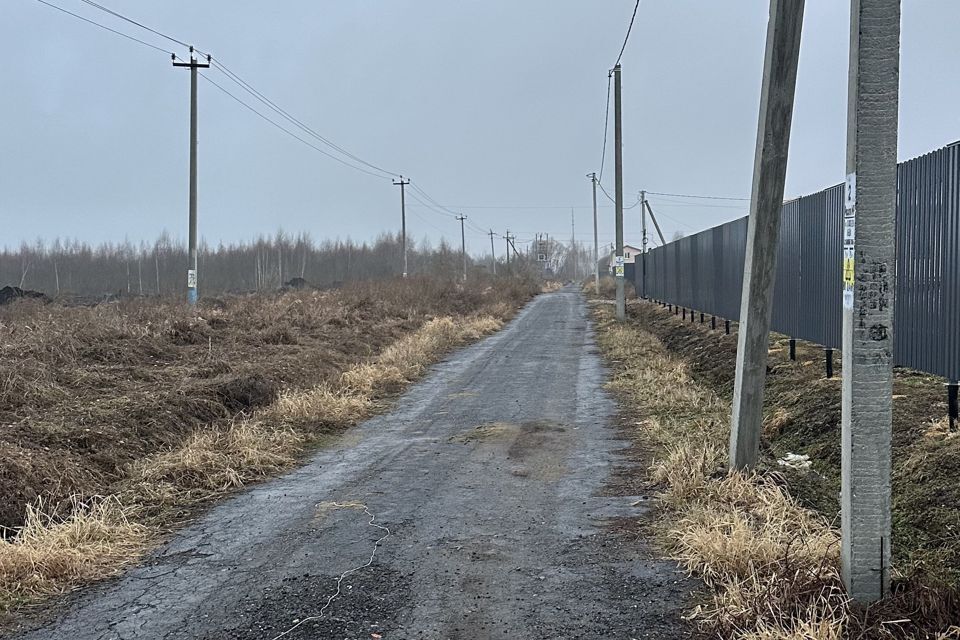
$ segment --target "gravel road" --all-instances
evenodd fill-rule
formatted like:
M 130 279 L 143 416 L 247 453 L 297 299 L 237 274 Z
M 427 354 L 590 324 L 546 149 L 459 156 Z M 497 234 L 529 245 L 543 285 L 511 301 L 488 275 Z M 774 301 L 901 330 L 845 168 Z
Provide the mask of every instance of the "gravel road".
M 338 445 L 320 451 L 300 469 L 239 494 L 211 509 L 145 562 L 118 579 L 77 594 L 41 627 L 12 636 L 24 639 L 216 639 L 271 640 L 301 621 L 284 639 L 303 639 L 672 638 L 690 637 L 691 631 L 680 619 L 691 586 L 671 563 L 654 557 L 643 540 L 623 530 L 623 517 L 640 515 L 637 496 L 615 496 L 608 485 L 614 469 L 627 463 L 613 418 L 615 406 L 601 388 L 605 373 L 595 347 L 583 297 L 570 288 L 537 297 L 501 332 L 452 355 L 401 397 L 392 411 L 350 430 Z M 342 573 L 367 563 L 383 530 L 370 523 L 389 528 L 370 565 L 348 574 L 340 584 L 341 595 L 323 610 Z

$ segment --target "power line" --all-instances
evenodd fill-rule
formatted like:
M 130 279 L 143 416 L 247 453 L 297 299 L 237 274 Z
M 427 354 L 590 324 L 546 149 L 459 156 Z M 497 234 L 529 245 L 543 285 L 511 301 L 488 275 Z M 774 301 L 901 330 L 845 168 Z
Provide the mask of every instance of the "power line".
M 83 0 L 81 1 L 95 8 L 127 22 L 184 47 L 192 46 L 178 39 L 161 32 L 106 7 L 91 0 Z M 206 54 L 197 50 L 202 56 Z
M 615 204 L 615 199 L 608 194 L 598 179 L 597 183 L 603 193 L 611 202 Z M 641 199 L 638 195 L 637 201 L 631 205 L 622 207 L 626 210 L 634 208 L 641 202 Z
M 675 193 L 659 192 L 647 190 L 647 194 L 676 197 L 700 199 L 719 200 L 744 201 L 750 201 L 750 198 L 717 196 L 709 195 L 679 194 Z
M 363 172 L 377 178 L 382 178 L 383 176 L 376 174 L 361 167 L 355 166 L 315 145 L 273 120 L 242 100 L 218 83 L 210 78 L 207 74 L 200 74 L 205 80 L 238 103 L 262 119 L 305 145 L 338 162 L 346 166 Z
M 68 15 L 112 33 L 155 50 L 165 53 L 167 55 L 171 55 L 172 52 L 145 41 L 124 33 L 68 10 L 45 0 L 36 0 L 40 3 Z
M 608 71 L 608 78 L 606 96 L 605 116 L 604 125 L 603 146 L 600 167 L 598 174 L 598 180 L 602 180 L 605 161 L 605 155 L 607 143 L 608 131 L 609 112 L 611 81 L 611 73 Z
M 637 0 L 633 12 L 624 41 L 616 62 L 614 66 L 615 68 L 619 64 L 628 42 L 636 16 L 638 8 L 640 4 L 641 0 Z
M 393 177 L 399 173 L 386 170 L 350 152 L 319 133 L 281 107 L 275 102 L 267 97 L 217 59 L 213 59 L 214 65 L 230 79 L 258 100 L 309 135 L 354 161 L 385 175 L 381 177 Z
M 656 200 L 659 207 L 675 207 L 690 208 L 705 209 L 710 208 L 731 209 L 741 211 L 749 209 L 746 205 L 726 204 L 711 204 L 685 203 L 673 201 L 669 201 L 665 202 Z
M 391 177 L 398 174 L 363 159 L 325 137 L 273 101 L 218 60 L 212 60 L 215 68 L 253 97 L 307 135 L 352 161 L 352 163 L 316 145 L 255 108 L 214 80 L 206 74 L 199 74 L 208 82 L 239 104 L 279 130 L 314 150 L 348 167 L 378 178 Z M 111 9 L 93 0 L 81 0 L 85 4 L 176 44 L 186 47 L 202 55 L 210 56 L 198 48 L 193 47 L 182 40 L 160 31 Z M 40 3 L 114 34 L 172 56 L 175 60 L 179 60 L 176 54 L 150 43 L 102 24 L 54 4 L 46 0 L 36 0 Z M 412 187 L 422 196 L 423 200 L 415 197 L 417 201 L 440 214 L 451 217 L 459 215 L 438 202 L 419 186 L 411 183 Z M 469 223 L 477 232 L 487 232 Z
M 214 66 L 251 95 L 304 132 L 348 158 L 369 168 L 382 173 L 384 177 L 392 177 L 398 173 L 386 170 L 363 159 L 323 136 L 274 102 L 218 60 L 213 60 Z M 122 14 L 92 0 L 80 0 L 90 6 L 184 47 L 190 46 L 184 41 L 162 32 Z M 195 50 L 202 55 L 206 55 L 202 50 Z M 46 4 L 46 0 L 37 0 Z M 127 35 L 114 31 L 120 35 Z

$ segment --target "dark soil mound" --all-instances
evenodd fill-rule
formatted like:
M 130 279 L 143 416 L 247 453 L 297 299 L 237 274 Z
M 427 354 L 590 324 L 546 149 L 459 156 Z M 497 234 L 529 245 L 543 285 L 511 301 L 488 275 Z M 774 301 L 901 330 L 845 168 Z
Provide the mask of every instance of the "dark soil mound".
M 40 300 L 44 302 L 49 302 L 49 297 L 39 291 L 25 290 L 15 286 L 5 286 L 0 291 L 0 305 L 6 305 L 18 300 L 26 298 Z

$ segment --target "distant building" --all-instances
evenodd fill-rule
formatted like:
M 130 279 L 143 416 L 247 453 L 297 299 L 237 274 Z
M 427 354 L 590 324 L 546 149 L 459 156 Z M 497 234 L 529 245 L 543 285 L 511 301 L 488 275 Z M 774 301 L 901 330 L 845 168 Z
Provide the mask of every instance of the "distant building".
M 623 254 L 624 264 L 635 264 L 636 256 L 640 255 L 643 251 L 639 248 L 631 245 L 624 245 Z M 614 271 L 615 250 L 611 250 L 610 254 L 607 260 L 607 270 L 611 275 Z

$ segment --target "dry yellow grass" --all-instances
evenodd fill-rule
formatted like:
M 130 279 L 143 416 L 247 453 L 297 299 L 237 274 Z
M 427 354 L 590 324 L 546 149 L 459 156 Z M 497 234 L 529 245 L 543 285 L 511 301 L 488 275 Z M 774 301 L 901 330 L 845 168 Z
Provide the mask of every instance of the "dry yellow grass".
M 248 418 L 234 421 L 226 429 L 215 431 L 198 431 L 179 447 L 144 458 L 133 465 L 134 495 L 137 500 L 164 504 L 204 498 L 242 486 L 257 479 L 274 474 L 292 465 L 304 447 L 306 438 L 330 428 L 338 429 L 355 424 L 371 414 L 375 399 L 386 392 L 394 391 L 418 376 L 441 354 L 458 345 L 478 338 L 499 328 L 502 323 L 490 315 L 462 318 L 444 317 L 431 319 L 419 329 L 388 346 L 375 361 L 356 365 L 342 374 L 339 385 L 320 384 L 312 388 L 285 390 L 271 405 Z
M 131 488 L 121 498 L 135 507 L 124 506 L 117 497 L 72 505 L 69 517 L 61 520 L 48 514 L 43 504 L 28 508 L 25 525 L 16 535 L 0 543 L 0 605 L 6 608 L 109 575 L 140 555 L 154 532 L 152 528 L 132 521 L 144 504 L 157 506 L 203 500 L 291 467 L 304 447 L 307 437 L 319 426 L 345 427 L 371 414 L 373 401 L 384 392 L 394 391 L 423 373 L 427 366 L 448 350 L 500 328 L 501 321 L 489 316 L 458 318 L 445 317 L 429 320 L 422 328 L 387 347 L 375 362 L 359 364 L 344 372 L 337 387 L 323 384 L 304 390 L 286 390 L 273 404 L 249 417 L 236 420 L 220 430 L 197 431 L 178 447 L 143 458 L 130 467 Z
M 622 325 L 612 322 L 610 309 L 597 306 L 600 348 L 615 367 L 610 386 L 639 419 L 635 422 L 645 438 L 659 445 L 660 453 L 651 469 L 652 480 L 663 488 L 660 497 L 666 517 L 662 533 L 664 545 L 687 569 L 703 578 L 712 590 L 712 600 L 689 614 L 704 628 L 727 638 L 831 640 L 842 637 L 849 612 L 839 577 L 839 535 L 820 516 L 801 507 L 772 477 L 726 472 L 726 444 L 730 405 L 690 379 L 682 362 L 674 360 L 655 337 L 632 324 Z
M 122 506 L 116 499 L 99 498 L 84 502 L 74 499 L 71 515 L 64 519 L 52 515 L 43 501 L 27 507 L 25 525 L 12 537 L 0 541 L 0 602 L 5 606 L 64 591 L 77 584 L 113 574 L 123 566 L 139 557 L 150 534 L 148 527 L 130 521 L 131 510 Z
M 180 447 L 145 458 L 134 465 L 133 476 L 140 483 L 141 491 L 151 496 L 162 495 L 210 495 L 240 487 L 254 479 L 275 473 L 291 465 L 304 442 L 303 437 L 290 429 L 269 427 L 260 422 L 244 420 L 235 422 L 223 431 L 205 431 L 196 433 Z
M 370 394 L 356 391 L 352 389 L 335 389 L 326 384 L 322 384 L 310 389 L 285 392 L 269 407 L 258 415 L 270 423 L 293 425 L 303 428 L 322 426 L 330 426 L 341 427 L 356 423 L 368 414 L 371 404 Z

